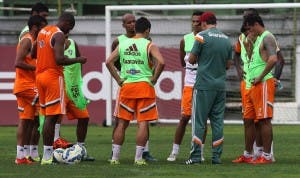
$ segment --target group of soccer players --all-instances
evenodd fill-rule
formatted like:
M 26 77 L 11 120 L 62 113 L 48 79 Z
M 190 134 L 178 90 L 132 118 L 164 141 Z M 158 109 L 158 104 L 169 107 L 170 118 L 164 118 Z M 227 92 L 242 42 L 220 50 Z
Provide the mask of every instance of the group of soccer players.
M 17 154 L 15 164 L 30 164 L 40 161 L 42 165 L 53 164 L 53 149 L 60 147 L 66 148 L 72 145 L 59 137 L 59 130 L 62 117 L 67 114 L 68 119 L 78 119 L 76 134 L 78 144 L 84 145 L 89 120 L 89 116 L 86 106 L 88 102 L 83 96 L 82 89 L 81 65 L 87 61 L 86 57 L 81 56 L 75 41 L 67 37 L 75 25 L 75 20 L 73 15 L 69 13 L 64 13 L 60 16 L 56 25 L 47 25 L 48 7 L 38 2 L 32 9 L 31 17 L 28 21 L 28 26 L 22 30 L 19 40 L 15 64 L 16 70 L 16 77 L 14 89 L 14 94 L 16 95 L 20 120 L 17 131 Z M 112 154 L 109 160 L 110 164 L 120 164 L 119 160 L 121 147 L 124 141 L 125 132 L 128 125 L 135 115 L 138 121 L 138 128 L 136 144 L 136 152 L 134 164 L 139 165 L 145 165 L 147 161 L 157 161 L 149 153 L 149 121 L 156 120 L 158 116 L 156 105 L 154 86 L 164 67 L 164 60 L 156 45 L 152 43 L 149 37 L 151 24 L 147 18 L 142 17 L 137 20 L 132 14 L 125 14 L 122 19 L 123 26 L 127 33 L 119 36 L 112 44 L 112 54 L 108 58 L 106 62 L 107 67 L 120 87 L 114 115 L 115 121 L 112 137 Z M 273 140 L 271 119 L 272 119 L 275 88 L 279 81 L 284 62 L 274 36 L 264 28 L 263 21 L 255 9 L 248 9 L 245 14 L 241 30 L 242 33 L 236 46 L 236 61 L 238 74 L 241 80 L 241 90 L 245 131 L 245 153 L 231 162 L 238 163 L 265 164 L 275 161 L 272 149 Z M 173 147 L 167 161 L 176 161 L 179 150 L 185 131 L 186 126 L 191 117 L 192 111 L 192 96 L 198 65 L 189 63 L 189 55 L 193 47 L 195 37 L 201 30 L 201 16 L 204 12 L 195 12 L 192 16 L 192 32 L 185 35 L 180 42 L 180 59 L 185 71 L 184 85 L 181 105 L 182 111 L 182 117 L 175 132 Z M 43 132 L 43 156 L 41 160 L 38 153 L 39 129 Z M 204 161 L 203 151 L 206 134 L 206 130 L 201 143 L 201 162 Z M 270 72 L 276 64 L 275 76 Z M 85 160 L 94 161 L 93 157 L 88 156 Z M 39 127 L 39 120 L 43 120 L 44 125 Z M 238 64 L 243 63 L 243 68 Z
M 75 20 L 73 15 L 69 13 L 65 13 L 60 16 L 56 25 L 47 25 L 48 8 L 43 3 L 38 3 L 33 6 L 30 19 L 28 21 L 28 25 L 22 30 L 17 49 L 17 55 L 15 64 L 16 70 L 16 77 L 14 89 L 14 94 L 16 95 L 20 120 L 18 125 L 17 136 L 17 155 L 15 161 L 16 164 L 31 164 L 34 162 L 41 162 L 42 165 L 53 163 L 53 149 L 58 148 L 65 148 L 71 146 L 72 144 L 59 137 L 59 131 L 61 120 L 65 113 L 69 119 L 78 119 L 76 132 L 77 138 L 77 144 L 83 145 L 86 137 L 89 119 L 89 115 L 86 106 L 88 102 L 83 96 L 82 87 L 81 64 L 86 63 L 86 58 L 81 56 L 77 45 L 73 40 L 68 38 L 69 31 L 75 26 Z M 38 128 L 43 134 L 43 141 L 44 145 L 43 152 L 43 156 L 41 161 L 38 152 L 39 133 Z M 94 162 L 94 158 L 87 156 L 85 160 Z

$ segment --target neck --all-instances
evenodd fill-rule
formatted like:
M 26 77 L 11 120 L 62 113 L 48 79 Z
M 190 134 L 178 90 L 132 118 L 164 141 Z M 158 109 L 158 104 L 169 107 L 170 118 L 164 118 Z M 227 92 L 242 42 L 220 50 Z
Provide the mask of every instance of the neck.
M 34 31 L 29 31 L 29 33 L 33 38 L 35 40 L 37 36 L 37 33 L 33 32 Z
M 135 32 L 127 32 L 126 35 L 128 38 L 131 38 L 135 36 Z
M 208 24 L 207 27 L 207 29 L 214 28 L 217 26 L 214 24 Z
M 144 38 L 145 37 L 142 33 L 138 33 L 133 37 L 138 38 Z
M 201 31 L 193 31 L 194 36 L 195 35 L 199 33 Z

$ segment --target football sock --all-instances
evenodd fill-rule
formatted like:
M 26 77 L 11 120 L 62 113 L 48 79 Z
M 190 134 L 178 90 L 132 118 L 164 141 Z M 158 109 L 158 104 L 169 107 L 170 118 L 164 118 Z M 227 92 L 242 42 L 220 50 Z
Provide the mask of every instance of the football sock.
M 30 156 L 33 158 L 35 158 L 39 156 L 38 149 L 38 145 L 30 145 Z
M 272 157 L 270 153 L 265 153 L 264 151 L 262 155 L 265 159 L 270 160 Z
M 15 158 L 20 159 L 24 158 L 24 147 L 23 147 L 19 145 L 17 145 L 17 157 Z
M 273 148 L 273 142 L 272 140 L 271 147 L 271 153 L 270 151 L 271 155 L 274 155 Z
M 144 150 L 143 152 L 149 152 L 149 141 L 148 139 L 145 145 Z
M 81 146 L 85 146 L 85 143 L 83 142 L 77 142 L 77 144 Z
M 51 159 L 53 152 L 53 146 L 45 146 L 44 144 L 43 158 L 41 159 L 46 160 L 47 160 Z
M 204 154 L 204 144 L 202 144 L 201 147 L 201 158 L 203 158 Z
M 113 152 L 112 156 L 112 160 L 119 160 L 120 151 L 121 149 L 121 145 L 113 144 L 112 145 L 112 152 Z
M 179 153 L 180 145 L 178 144 L 173 143 L 172 154 L 178 155 L 177 154 Z
M 145 147 L 136 145 L 136 152 L 135 157 L 135 161 L 140 160 L 142 160 L 142 155 Z
M 54 141 L 56 141 L 60 136 L 60 128 L 61 124 L 55 124 L 55 130 L 54 137 Z
M 245 150 L 243 155 L 247 158 L 254 156 L 249 152 L 248 152 Z
M 256 150 L 255 155 L 259 157 L 260 156 L 263 154 L 263 147 L 256 147 Z
M 26 157 L 30 156 L 30 145 L 24 145 L 24 156 Z

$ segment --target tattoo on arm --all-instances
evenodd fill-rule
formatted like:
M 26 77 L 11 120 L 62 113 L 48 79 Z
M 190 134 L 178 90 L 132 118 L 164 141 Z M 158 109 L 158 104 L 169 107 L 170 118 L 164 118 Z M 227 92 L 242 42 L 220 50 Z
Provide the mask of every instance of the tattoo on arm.
M 263 40 L 264 49 L 267 51 L 268 55 L 268 57 L 273 56 L 271 55 L 276 55 L 277 44 L 275 39 L 273 35 L 267 35 Z

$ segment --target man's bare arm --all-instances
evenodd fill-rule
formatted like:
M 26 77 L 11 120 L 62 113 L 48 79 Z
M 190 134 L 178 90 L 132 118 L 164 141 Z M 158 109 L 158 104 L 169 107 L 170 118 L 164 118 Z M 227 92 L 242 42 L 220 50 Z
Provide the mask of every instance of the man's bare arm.
M 180 59 L 182 67 L 185 67 L 186 65 L 184 58 L 185 58 L 186 53 L 184 49 L 185 47 L 184 39 L 181 39 L 180 44 L 180 52 L 179 50 L 180 54 Z
M 119 59 L 119 51 L 118 46 L 107 59 L 105 63 L 106 63 L 106 66 L 114 79 L 115 79 L 119 86 L 123 86 L 122 85 L 124 81 L 125 80 L 121 79 L 115 67 L 114 66 L 114 62 Z
M 25 62 L 26 55 L 30 54 L 31 46 L 31 40 L 27 38 L 21 40 L 20 45 L 17 51 L 15 63 L 15 67 L 18 68 L 26 70 L 31 70 L 33 71 L 37 68 L 33 65 L 31 65 Z
M 279 52 L 278 50 L 277 55 L 277 61 L 275 65 L 274 77 L 278 80 L 280 79 L 284 65 L 285 65 L 285 61 L 283 56 L 280 50 Z
M 240 53 L 236 52 L 234 54 L 234 64 L 237 71 L 237 73 L 239 80 L 243 80 L 243 74 L 244 72 L 241 66 L 241 60 L 242 60 L 240 56 Z
M 189 59 L 189 63 L 194 64 L 196 64 L 197 60 L 197 56 L 195 54 L 191 53 L 190 52 Z
M 119 43 L 118 38 L 116 38 L 113 42 L 111 48 L 112 52 L 113 51 L 118 47 Z M 114 66 L 119 70 L 117 71 L 121 71 L 121 68 L 120 59 L 119 59 L 114 62 Z
M 70 65 L 76 63 L 82 63 L 82 64 L 86 62 L 86 58 L 84 57 L 69 58 L 64 55 L 64 50 L 65 38 L 63 34 L 64 33 L 56 33 L 53 37 L 52 41 L 51 42 L 53 45 L 54 53 L 57 65 Z
M 267 51 L 266 52 L 266 56 L 264 60 L 265 60 L 267 64 L 265 68 L 262 73 L 258 77 L 254 79 L 253 83 L 254 85 L 262 81 L 262 80 L 272 69 L 277 61 L 277 57 L 276 50 L 277 47 L 275 39 L 272 35 L 267 35 L 263 40 L 263 50 Z
M 164 68 L 165 65 L 163 56 L 161 54 L 157 46 L 153 44 L 152 44 L 150 48 L 150 53 L 151 55 L 155 61 L 156 66 L 155 69 L 153 76 L 151 79 L 152 84 L 155 85 Z

